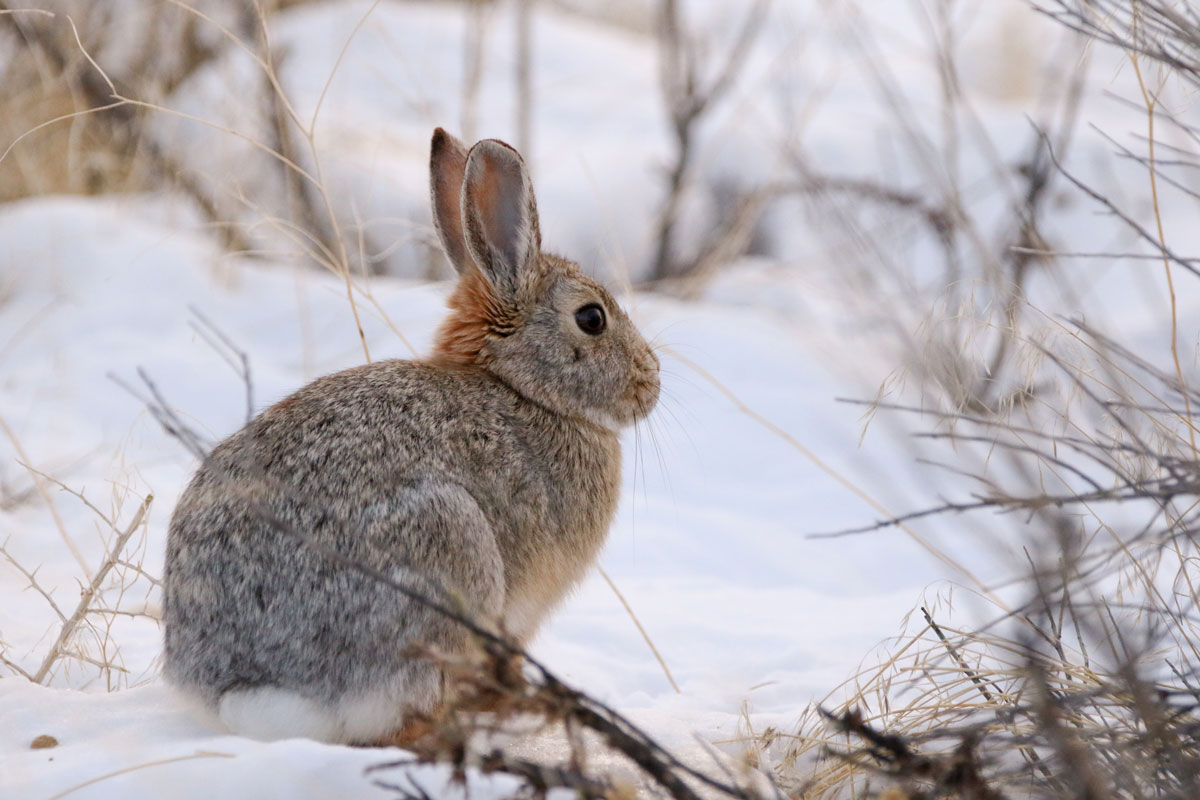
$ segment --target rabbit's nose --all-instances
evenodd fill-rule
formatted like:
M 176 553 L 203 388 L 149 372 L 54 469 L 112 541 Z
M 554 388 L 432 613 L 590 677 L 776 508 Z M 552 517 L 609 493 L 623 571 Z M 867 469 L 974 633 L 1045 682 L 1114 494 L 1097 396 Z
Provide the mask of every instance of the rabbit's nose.
M 638 365 L 641 371 L 656 376 L 660 370 L 660 362 L 656 354 L 651 349 L 647 348 L 643 353 Z

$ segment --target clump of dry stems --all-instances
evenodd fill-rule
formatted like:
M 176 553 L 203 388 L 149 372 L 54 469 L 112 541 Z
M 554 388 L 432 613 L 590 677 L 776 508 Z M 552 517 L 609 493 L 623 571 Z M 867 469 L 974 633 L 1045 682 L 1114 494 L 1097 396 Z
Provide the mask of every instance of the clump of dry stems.
M 105 513 L 83 494 L 49 477 L 38 475 L 74 497 L 96 515 L 103 531 L 104 551 L 95 566 L 85 566 L 80 577 L 79 600 L 72 606 L 63 606 L 50 588 L 39 579 L 38 568 L 29 568 L 4 545 L 0 545 L 0 554 L 25 580 L 29 589 L 41 598 L 53 614 L 55 621 L 35 666 L 22 666 L 4 644 L 0 642 L 0 666 L 32 682 L 47 685 L 63 672 L 86 670 L 86 674 L 77 682 L 85 685 L 98 678 L 109 691 L 129 685 L 136 678 L 124 664 L 119 643 L 113 635 L 113 622 L 122 617 L 155 619 L 145 599 L 159 583 L 144 567 L 147 514 L 154 498 L 147 494 L 126 522 L 120 520 L 121 504 L 111 513 Z
M 1140 123 L 1150 125 L 1141 153 L 1112 141 L 1117 156 L 1143 165 L 1155 200 L 1150 224 L 1064 168 L 1062 136 L 1037 130 L 1022 203 L 1014 206 L 1015 237 L 987 260 L 963 260 L 949 237 L 970 223 L 960 215 L 894 193 L 876 192 L 880 203 L 899 204 L 932 227 L 946 245 L 948 269 L 1007 264 L 1009 292 L 989 357 L 974 359 L 945 346 L 921 351 L 926 361 L 916 374 L 921 400 L 910 405 L 871 403 L 873 410 L 919 421 L 925 441 L 946 446 L 949 472 L 972 483 L 943 502 L 837 535 L 859 535 L 920 520 L 934 520 L 966 530 L 1002 526 L 1008 535 L 1025 532 L 1027 571 L 996 592 L 980 587 L 994 613 L 988 624 L 952 628 L 950 606 L 922 608 L 920 630 L 897 640 L 886 663 L 862 671 L 823 705 L 808 710 L 794 732 L 773 731 L 756 739 L 784 791 L 795 797 L 961 798 L 972 800 L 1031 798 L 1188 798 L 1200 796 L 1200 505 L 1200 462 L 1195 413 L 1200 397 L 1176 319 L 1176 288 L 1199 277 L 1195 260 L 1173 249 L 1163 232 L 1161 203 L 1194 204 L 1200 195 L 1189 187 L 1200 157 L 1177 145 L 1156 159 L 1155 124 L 1200 142 L 1195 125 L 1163 108 L 1147 76 L 1153 70 L 1195 85 L 1200 73 L 1195 54 L 1200 18 L 1194 9 L 1164 2 L 1112 2 L 1043 4 L 1042 10 L 1093 42 L 1115 45 L 1127 55 L 1141 90 Z M 1022 321 L 1038 313 L 1023 294 L 1029 267 L 1050 265 L 1060 257 L 1037 230 L 1047 211 L 1041 201 L 1051 180 L 1063 184 L 1145 248 L 1137 253 L 1087 254 L 1092 260 L 1155 259 L 1169 286 L 1170 341 L 1147 355 L 1082 319 L 1056 318 L 1033 334 Z M 842 185 L 837 191 L 862 192 L 864 186 Z

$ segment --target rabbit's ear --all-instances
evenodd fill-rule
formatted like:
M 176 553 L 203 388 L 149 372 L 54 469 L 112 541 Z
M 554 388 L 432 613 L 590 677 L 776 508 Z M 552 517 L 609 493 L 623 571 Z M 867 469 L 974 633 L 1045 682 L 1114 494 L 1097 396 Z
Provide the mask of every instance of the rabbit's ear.
M 434 222 L 442 246 L 455 271 L 461 275 L 465 269 L 474 268 L 467 250 L 463 232 L 461 208 L 462 185 L 467 162 L 468 150 L 458 139 L 438 127 L 434 131 L 431 144 L 430 171 L 431 204 Z
M 466 166 L 461 204 L 466 246 L 494 290 L 504 299 L 516 299 L 521 288 L 531 276 L 540 253 L 540 237 L 536 204 L 531 181 L 523 161 L 515 149 L 497 140 L 482 140 L 471 147 Z

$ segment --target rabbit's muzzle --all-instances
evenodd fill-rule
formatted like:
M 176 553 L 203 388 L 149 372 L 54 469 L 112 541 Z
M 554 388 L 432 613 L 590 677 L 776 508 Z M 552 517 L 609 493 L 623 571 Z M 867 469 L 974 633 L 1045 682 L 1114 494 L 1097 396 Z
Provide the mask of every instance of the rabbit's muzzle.
M 657 403 L 660 392 L 659 359 L 648 347 L 642 358 L 638 360 L 624 400 L 632 410 L 632 421 L 637 422 L 648 416 Z

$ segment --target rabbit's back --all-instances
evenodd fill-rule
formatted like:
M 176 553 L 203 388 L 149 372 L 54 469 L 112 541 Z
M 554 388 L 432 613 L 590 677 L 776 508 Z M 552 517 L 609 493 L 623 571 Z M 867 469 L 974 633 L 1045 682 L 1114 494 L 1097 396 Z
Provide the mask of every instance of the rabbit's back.
M 492 448 L 507 450 L 497 463 L 521 458 L 507 431 L 477 407 L 474 418 L 483 436 L 467 435 L 463 402 L 479 388 L 403 362 L 386 362 L 322 378 L 272 407 L 216 448 L 182 496 L 171 523 L 166 564 L 165 664 L 168 677 L 214 703 L 230 690 L 268 686 L 294 689 L 311 698 L 334 706 L 353 694 L 389 692 L 417 707 L 434 703 L 438 689 L 436 672 L 404 652 L 415 641 L 446 645 L 462 635 L 450 623 L 384 585 L 329 560 L 300 539 L 305 536 L 357 562 L 426 591 L 445 585 L 479 613 L 494 613 L 503 598 L 503 565 L 490 521 L 466 487 L 468 465 Z M 465 459 L 445 452 L 450 443 L 470 447 Z

